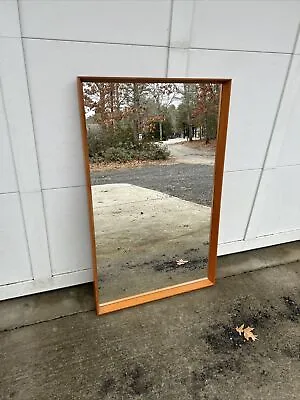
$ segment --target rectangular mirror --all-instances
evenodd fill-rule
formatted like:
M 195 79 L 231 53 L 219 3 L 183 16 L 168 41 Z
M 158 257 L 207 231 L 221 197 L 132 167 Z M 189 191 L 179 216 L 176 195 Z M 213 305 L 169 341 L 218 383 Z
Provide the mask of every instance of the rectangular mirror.
M 95 291 L 97 313 L 101 314 L 213 285 L 215 280 L 219 218 L 224 158 L 231 80 L 112 78 L 78 77 L 78 89 L 86 172 Z

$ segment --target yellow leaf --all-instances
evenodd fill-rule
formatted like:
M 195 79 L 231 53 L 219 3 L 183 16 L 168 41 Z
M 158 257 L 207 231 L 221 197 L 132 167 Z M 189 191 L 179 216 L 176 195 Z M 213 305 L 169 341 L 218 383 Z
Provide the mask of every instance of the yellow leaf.
M 240 327 L 236 327 L 235 330 L 240 334 L 238 335 L 242 335 L 244 329 L 244 325 L 243 323 Z
M 246 340 L 249 341 L 251 338 L 252 340 L 253 341 L 257 340 L 257 335 L 254 335 L 252 331 L 255 329 L 253 328 L 248 326 L 248 327 L 243 330 L 243 333 Z

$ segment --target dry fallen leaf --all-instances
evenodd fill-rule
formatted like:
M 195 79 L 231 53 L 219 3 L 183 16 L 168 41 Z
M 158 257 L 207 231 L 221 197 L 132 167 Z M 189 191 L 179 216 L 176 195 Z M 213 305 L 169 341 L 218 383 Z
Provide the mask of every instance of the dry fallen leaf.
M 243 333 L 246 340 L 249 341 L 251 338 L 252 340 L 253 341 L 257 340 L 257 335 L 254 335 L 252 331 L 255 329 L 253 328 L 248 326 L 248 327 L 243 330 Z
M 183 265 L 189 262 L 188 260 L 178 259 L 180 260 L 176 260 L 176 264 L 180 266 L 181 265 Z
M 244 330 L 244 325 L 243 323 L 240 327 L 236 327 L 235 329 L 239 334 L 241 336 Z

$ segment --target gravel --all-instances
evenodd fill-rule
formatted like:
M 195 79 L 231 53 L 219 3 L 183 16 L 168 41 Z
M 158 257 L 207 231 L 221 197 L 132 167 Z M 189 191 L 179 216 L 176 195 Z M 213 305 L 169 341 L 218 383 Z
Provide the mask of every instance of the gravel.
M 118 170 L 91 172 L 91 179 L 92 185 L 97 185 L 113 183 L 127 183 L 150 189 L 156 190 L 185 200 L 190 201 L 207 206 L 211 206 L 212 193 L 213 187 L 213 176 L 214 170 L 213 166 L 198 164 L 177 164 L 173 165 L 161 165 L 137 167 L 133 169 L 129 168 Z

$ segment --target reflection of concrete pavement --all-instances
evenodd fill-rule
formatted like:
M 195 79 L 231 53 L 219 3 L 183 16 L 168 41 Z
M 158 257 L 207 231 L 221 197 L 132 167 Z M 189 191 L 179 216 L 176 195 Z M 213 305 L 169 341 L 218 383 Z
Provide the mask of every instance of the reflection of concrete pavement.
M 190 202 L 156 191 L 128 184 L 107 184 L 107 185 L 92 186 L 94 209 L 95 229 L 102 262 L 104 258 L 125 261 L 145 261 L 145 258 L 160 256 L 169 253 L 173 255 L 181 247 L 198 247 L 203 242 L 208 242 L 211 208 Z
M 197 149 L 193 148 L 183 145 L 184 141 L 183 142 L 181 138 L 181 142 L 172 142 L 168 141 L 163 143 L 168 147 L 172 157 L 174 157 L 176 162 L 180 163 L 189 164 L 197 164 L 214 165 L 214 152 L 203 149 Z
M 172 138 L 174 139 L 169 139 L 165 141 L 161 142 L 166 145 L 167 145 L 179 143 L 185 142 L 187 140 L 184 138 Z
M 210 208 L 174 197 L 160 192 L 128 184 L 106 184 L 92 187 L 94 208 L 94 216 L 98 259 L 101 265 L 101 273 L 107 282 L 103 290 L 109 289 L 114 298 L 121 297 L 120 286 L 133 290 L 133 293 L 126 293 L 126 295 L 170 285 L 170 276 L 155 273 L 150 264 L 154 262 L 175 260 L 186 257 L 189 250 L 193 249 L 195 257 L 206 258 L 208 254 L 208 245 L 210 225 Z M 174 274 L 172 284 L 199 278 L 199 271 L 184 271 L 184 277 L 181 272 Z M 168 279 L 162 286 L 161 280 Z M 131 270 L 129 266 L 139 266 Z M 202 275 L 207 275 L 205 270 Z M 130 283 L 136 280 L 135 284 Z M 105 298 L 106 301 L 112 298 Z

